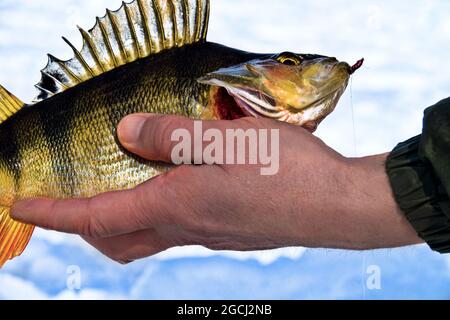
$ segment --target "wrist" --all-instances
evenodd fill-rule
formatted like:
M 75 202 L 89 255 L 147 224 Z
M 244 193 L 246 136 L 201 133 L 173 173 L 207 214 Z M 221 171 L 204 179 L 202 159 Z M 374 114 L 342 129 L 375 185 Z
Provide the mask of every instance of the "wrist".
M 342 207 L 346 221 L 341 222 L 351 225 L 348 228 L 350 249 L 365 249 L 388 248 L 417 244 L 423 242 L 408 221 L 396 202 L 392 190 L 386 170 L 385 165 L 388 154 L 362 158 L 346 159 L 344 164 L 343 177 L 345 186 Z

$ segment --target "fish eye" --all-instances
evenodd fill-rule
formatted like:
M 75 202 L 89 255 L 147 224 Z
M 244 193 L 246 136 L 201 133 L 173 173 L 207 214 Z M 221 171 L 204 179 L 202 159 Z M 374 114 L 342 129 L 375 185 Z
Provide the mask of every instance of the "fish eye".
M 291 66 L 297 66 L 301 64 L 302 60 L 299 56 L 293 53 L 289 52 L 286 52 L 279 54 L 276 58 L 277 61 L 283 64 Z

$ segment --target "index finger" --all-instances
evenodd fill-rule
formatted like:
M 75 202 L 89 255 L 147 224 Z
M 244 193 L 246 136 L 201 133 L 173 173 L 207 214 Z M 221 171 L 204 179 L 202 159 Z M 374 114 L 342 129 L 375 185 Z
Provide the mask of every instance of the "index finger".
M 20 201 L 15 204 L 11 210 L 11 214 L 14 219 L 41 227 L 67 233 L 77 234 L 93 238 L 101 238 L 114 236 L 131 233 L 145 229 L 147 223 L 151 223 L 152 215 L 144 211 L 142 203 L 143 199 L 150 201 L 156 195 L 156 191 L 146 193 L 145 197 L 142 197 L 142 186 L 132 190 L 113 192 L 103 194 L 87 199 L 54 200 L 50 199 L 37 199 Z M 154 199 L 155 206 L 160 203 Z

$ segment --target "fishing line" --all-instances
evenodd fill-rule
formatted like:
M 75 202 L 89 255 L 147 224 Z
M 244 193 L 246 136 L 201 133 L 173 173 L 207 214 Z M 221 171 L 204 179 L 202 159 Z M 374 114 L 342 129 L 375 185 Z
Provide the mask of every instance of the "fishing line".
M 353 86 L 353 78 L 351 78 L 350 81 L 350 102 L 352 122 L 353 138 L 353 157 L 357 157 L 358 155 L 357 140 L 356 115 L 354 107 Z M 363 255 L 362 262 L 362 278 L 363 300 L 366 300 L 366 291 L 367 285 L 366 281 L 367 271 L 367 257 L 365 251 L 361 254 Z

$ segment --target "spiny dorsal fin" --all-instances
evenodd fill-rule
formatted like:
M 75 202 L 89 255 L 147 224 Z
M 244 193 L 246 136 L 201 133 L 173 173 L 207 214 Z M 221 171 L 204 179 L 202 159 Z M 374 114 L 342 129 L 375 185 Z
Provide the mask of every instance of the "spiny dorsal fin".
M 130 3 L 123 3 L 120 9 L 116 11 L 107 10 L 106 16 L 97 19 L 95 26 L 89 31 L 80 30 L 83 40 L 82 50 L 78 51 L 69 41 L 63 38 L 74 51 L 74 57 L 66 62 L 49 55 L 48 65 L 41 71 L 42 75 L 41 81 L 35 86 L 39 92 L 35 102 L 41 101 L 92 78 L 117 67 L 168 49 L 206 40 L 209 16 L 209 0 L 135 0 Z
M 24 105 L 24 104 L 21 100 L 16 97 L 11 93 L 1 86 L 0 87 L 0 123 L 4 122 L 6 120 L 20 110 Z

